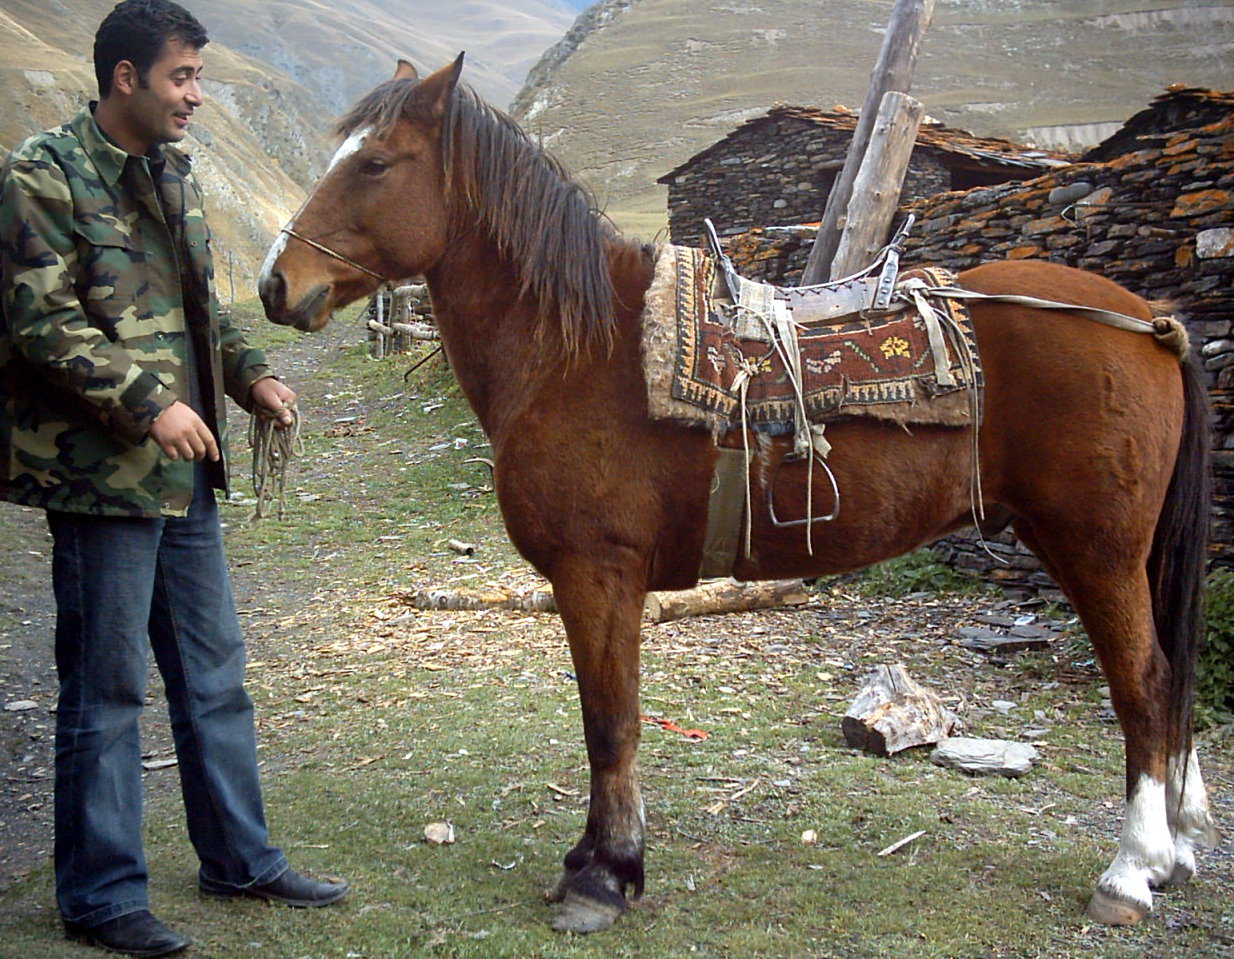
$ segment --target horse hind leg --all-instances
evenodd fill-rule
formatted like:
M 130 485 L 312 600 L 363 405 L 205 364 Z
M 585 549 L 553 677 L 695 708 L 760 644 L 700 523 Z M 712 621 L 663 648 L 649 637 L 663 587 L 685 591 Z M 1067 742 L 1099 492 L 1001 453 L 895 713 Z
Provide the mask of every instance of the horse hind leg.
M 1141 570 L 1126 572 L 1117 586 L 1108 580 L 1100 589 L 1105 595 L 1098 599 L 1085 589 L 1073 600 L 1092 640 L 1110 688 L 1112 702 L 1124 734 L 1126 767 L 1126 808 L 1118 853 L 1098 882 L 1086 914 L 1092 919 L 1105 924 L 1134 924 L 1152 910 L 1152 888 L 1166 884 L 1175 870 L 1175 845 L 1169 820 L 1167 792 L 1168 766 L 1167 704 L 1169 668 L 1156 641 L 1152 623 L 1146 574 Z
M 1065 523 L 1031 524 L 1021 519 L 1016 526 L 1022 540 L 1038 555 L 1069 598 L 1084 625 L 1110 688 L 1111 700 L 1124 735 L 1126 766 L 1125 815 L 1118 852 L 1099 880 L 1086 912 L 1089 918 L 1102 924 L 1125 925 L 1137 923 L 1152 910 L 1152 888 L 1166 884 L 1175 873 L 1176 851 L 1167 808 L 1169 666 L 1156 639 L 1148 578 L 1141 548 L 1112 548 L 1107 539 Z

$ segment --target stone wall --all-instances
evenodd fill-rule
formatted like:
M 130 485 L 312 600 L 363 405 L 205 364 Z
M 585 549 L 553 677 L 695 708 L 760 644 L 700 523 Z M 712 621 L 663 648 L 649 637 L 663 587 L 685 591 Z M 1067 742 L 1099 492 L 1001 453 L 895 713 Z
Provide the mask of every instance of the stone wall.
M 1173 299 L 1181 309 L 1207 373 L 1214 417 L 1214 556 L 1223 563 L 1234 564 L 1234 156 L 1234 118 L 1160 139 L 1154 147 L 1098 164 L 1076 164 L 1037 179 L 928 198 L 908 205 L 919 219 L 906 247 L 905 264 L 938 263 L 957 271 L 994 259 L 1040 258 L 1097 271 L 1149 299 Z M 783 284 L 795 283 L 806 263 L 814 231 L 798 228 L 754 230 L 727 240 L 730 253 L 740 271 Z M 1004 569 L 999 578 L 1042 581 L 1006 538 L 995 549 L 1007 548 L 1016 565 Z M 961 565 L 993 566 L 983 553 L 963 544 L 945 547 Z

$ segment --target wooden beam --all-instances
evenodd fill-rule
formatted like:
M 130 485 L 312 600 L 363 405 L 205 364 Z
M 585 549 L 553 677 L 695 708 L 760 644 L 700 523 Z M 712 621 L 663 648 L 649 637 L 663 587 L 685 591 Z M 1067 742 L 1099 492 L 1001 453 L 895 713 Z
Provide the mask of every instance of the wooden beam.
M 935 0 L 896 0 L 866 97 L 861 110 L 845 164 L 831 189 L 817 236 L 801 280 L 803 286 L 840 278 L 829 272 L 838 249 L 857 173 L 864 157 L 882 98 L 888 92 L 908 93 L 920 43 L 932 17 Z
M 886 243 L 924 110 L 920 102 L 903 93 L 890 92 L 884 95 L 864 159 L 855 179 L 838 250 L 830 265 L 830 277 L 835 278 L 851 275 L 869 264 Z

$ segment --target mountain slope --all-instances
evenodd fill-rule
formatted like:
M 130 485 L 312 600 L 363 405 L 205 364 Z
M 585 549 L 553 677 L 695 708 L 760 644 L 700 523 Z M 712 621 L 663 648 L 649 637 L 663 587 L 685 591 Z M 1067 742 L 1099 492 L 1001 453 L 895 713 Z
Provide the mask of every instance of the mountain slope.
M 609 0 L 586 11 L 566 36 L 533 70 L 511 110 L 595 191 L 621 225 L 650 233 L 663 224 L 665 196 L 654 180 L 777 101 L 826 107 L 839 103 L 860 107 L 892 7 L 890 0 L 830 0 L 825 4 L 800 0 Z M 1065 4 L 1043 0 L 937 0 L 933 24 L 925 36 L 912 93 L 943 123 L 978 133 L 1068 147 L 1092 144 L 1173 82 L 1229 88 L 1234 71 L 1234 3 L 1224 0 L 1078 0 Z
M 365 0 L 328 4 L 310 0 L 186 0 L 212 38 L 204 53 L 206 102 L 195 118 L 186 146 L 194 155 L 211 211 L 221 290 L 226 299 L 233 276 L 239 298 L 253 295 L 254 277 L 273 235 L 303 200 L 304 191 L 320 172 L 331 151 L 330 121 L 356 98 L 392 74 L 397 57 L 407 57 L 424 69 L 436 69 L 468 49 L 468 79 L 494 103 L 507 103 L 531 63 L 566 30 L 575 12 L 559 0 L 469 0 L 451 5 L 428 0 Z M 0 156 L 30 134 L 62 122 L 98 93 L 91 62 L 93 33 L 116 0 L 0 0 Z
M 193 0 L 190 6 L 217 42 L 274 68 L 316 93 L 329 110 L 338 114 L 375 85 L 391 76 L 397 58 L 409 58 L 420 70 L 439 68 L 466 50 L 470 83 L 495 105 L 505 106 L 521 86 L 526 73 L 545 49 L 558 40 L 570 24 L 575 12 L 558 0 L 457 0 L 446 4 L 432 0 L 358 0 L 328 4 L 302 0 Z

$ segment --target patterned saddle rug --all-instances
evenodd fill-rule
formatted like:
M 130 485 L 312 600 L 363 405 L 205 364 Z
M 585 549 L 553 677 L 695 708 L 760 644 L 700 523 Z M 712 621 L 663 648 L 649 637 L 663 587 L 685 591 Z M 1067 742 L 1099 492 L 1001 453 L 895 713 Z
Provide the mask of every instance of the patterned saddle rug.
M 717 261 L 699 249 L 665 245 L 660 249 L 643 316 L 644 367 L 651 417 L 708 426 L 716 437 L 743 424 L 774 435 L 802 430 L 800 410 L 811 424 L 843 417 L 868 416 L 904 424 L 973 425 L 979 405 L 971 391 L 981 389 L 982 379 L 969 317 L 962 301 L 928 295 L 931 288 L 952 285 L 953 275 L 937 268 L 900 273 L 889 308 L 875 312 L 847 308 L 853 292 L 826 288 L 783 289 L 738 278 L 718 276 Z

